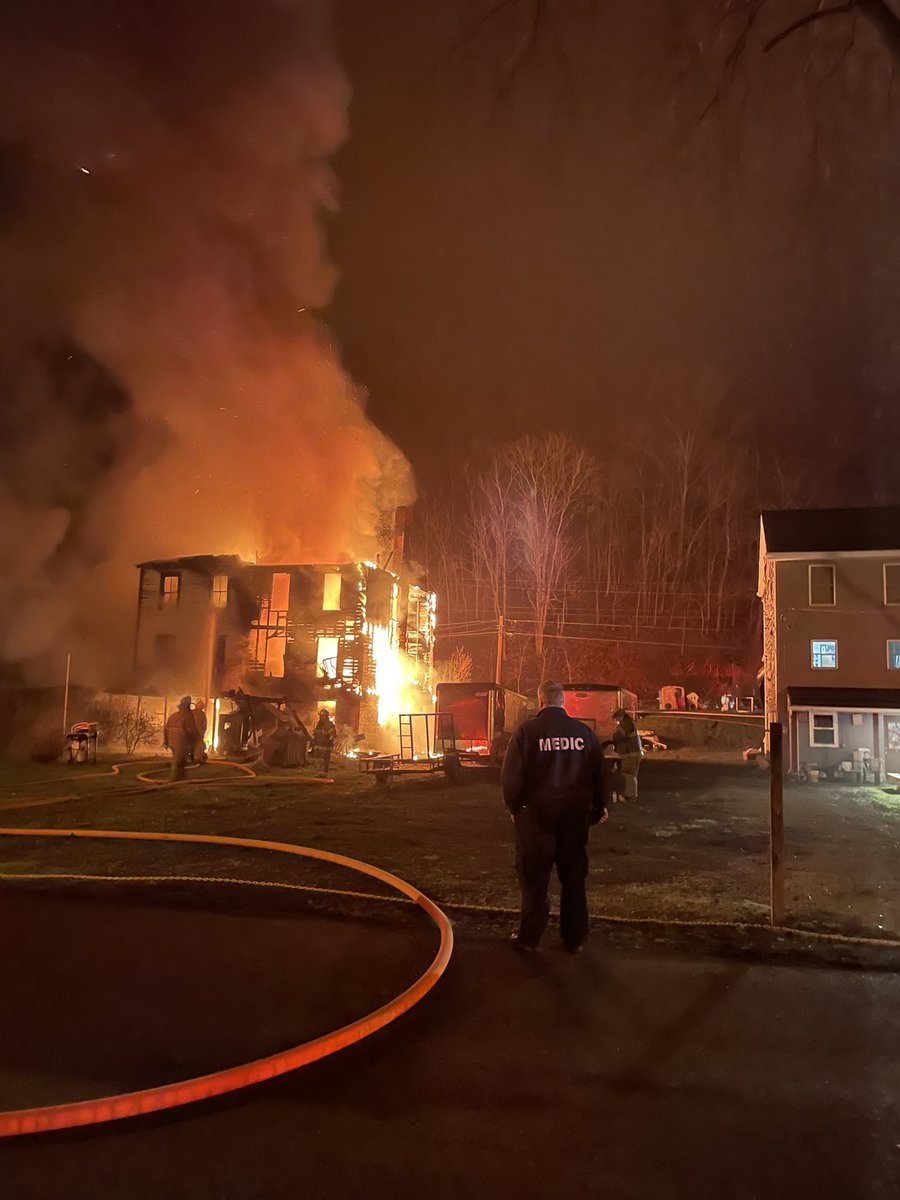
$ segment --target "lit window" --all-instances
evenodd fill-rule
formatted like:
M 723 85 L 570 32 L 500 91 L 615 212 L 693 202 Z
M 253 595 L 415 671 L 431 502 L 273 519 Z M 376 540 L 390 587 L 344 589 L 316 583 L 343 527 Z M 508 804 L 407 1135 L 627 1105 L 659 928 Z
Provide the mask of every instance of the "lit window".
M 214 608 L 225 608 L 228 602 L 229 580 L 228 575 L 215 575 L 212 581 L 212 604 Z
M 323 611 L 340 611 L 341 605 L 342 575 L 338 572 L 329 572 L 324 575 Z
M 900 563 L 885 563 L 884 568 L 884 602 L 888 605 L 900 605 Z
M 835 602 L 835 583 L 834 566 L 830 564 L 810 564 L 809 569 L 809 605 L 814 606 L 833 606 Z
M 888 640 L 887 645 L 887 650 L 888 668 L 893 669 L 900 670 L 900 640 Z
M 337 662 L 339 641 L 338 637 L 330 637 L 322 636 L 317 639 L 317 676 L 321 678 L 325 677 L 333 679 L 337 678 Z
M 809 713 L 809 734 L 811 746 L 829 746 L 834 747 L 838 745 L 837 738 L 838 721 L 836 713 Z
M 812 640 L 811 645 L 811 664 L 814 669 L 836 669 L 838 664 L 837 659 L 837 642 L 833 640 Z
M 163 576 L 161 588 L 161 602 L 164 607 L 177 605 L 179 599 L 180 589 L 180 576 L 176 574 Z

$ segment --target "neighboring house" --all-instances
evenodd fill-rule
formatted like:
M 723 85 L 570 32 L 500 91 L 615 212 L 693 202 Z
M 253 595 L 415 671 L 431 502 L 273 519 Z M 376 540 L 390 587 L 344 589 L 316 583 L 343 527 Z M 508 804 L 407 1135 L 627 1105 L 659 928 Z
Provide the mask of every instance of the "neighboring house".
M 305 717 L 321 704 L 328 704 L 338 723 L 358 730 L 376 723 L 378 694 L 396 675 L 399 660 L 426 690 L 430 685 L 434 634 L 434 595 L 378 566 L 364 563 L 263 565 L 245 563 L 235 556 L 194 556 L 141 563 L 134 660 L 137 691 L 171 697 L 182 693 L 213 699 L 230 689 L 283 697 L 295 702 Z
M 794 772 L 807 765 L 830 770 L 867 756 L 876 764 L 876 778 L 887 771 L 900 771 L 900 507 L 769 511 L 761 516 L 758 593 L 763 603 L 763 683 L 767 722 L 778 721 L 784 726 L 785 762 Z

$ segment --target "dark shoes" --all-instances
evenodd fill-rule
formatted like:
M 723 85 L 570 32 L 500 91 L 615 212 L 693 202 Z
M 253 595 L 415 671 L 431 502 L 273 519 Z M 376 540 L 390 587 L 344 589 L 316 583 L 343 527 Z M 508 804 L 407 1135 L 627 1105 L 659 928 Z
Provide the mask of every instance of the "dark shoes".
M 532 954 L 537 953 L 539 949 L 538 945 L 522 941 L 517 934 L 513 934 L 510 940 L 511 947 L 522 953 Z
M 584 945 L 583 943 L 575 944 L 563 943 L 565 951 L 571 955 L 576 955 L 582 952 Z

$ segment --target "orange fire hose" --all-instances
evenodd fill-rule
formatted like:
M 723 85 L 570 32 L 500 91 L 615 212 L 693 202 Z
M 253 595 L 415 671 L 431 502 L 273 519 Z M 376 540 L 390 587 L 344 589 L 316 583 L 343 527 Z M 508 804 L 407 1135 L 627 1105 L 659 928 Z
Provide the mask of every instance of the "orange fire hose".
M 155 790 L 192 784 L 197 785 L 242 783 L 249 786 L 251 780 L 265 785 L 283 783 L 314 785 L 330 785 L 334 783 L 334 779 L 296 775 L 258 775 L 254 768 L 244 763 L 217 758 L 210 765 L 234 768 L 242 774 L 237 777 L 211 775 L 196 779 L 171 780 L 154 778 L 149 765 L 147 771 L 137 775 L 136 779 L 145 786 L 139 787 L 132 785 L 113 791 L 102 790 L 28 800 L 14 800 L 0 797 L 0 811 L 47 806 L 70 801 L 143 794 Z M 105 778 L 121 775 L 122 767 L 141 764 L 137 762 L 113 763 L 108 771 L 78 775 L 76 779 Z M 70 781 L 71 777 L 61 777 L 49 780 L 39 779 L 23 782 L 17 786 L 27 786 Z M 154 774 L 157 770 L 169 770 L 168 766 L 153 767 Z M 192 764 L 187 770 L 196 770 L 200 764 Z
M 403 879 L 370 864 L 320 849 L 258 839 L 158 832 L 0 828 L 0 836 L 111 839 L 221 845 L 274 851 L 330 862 L 379 880 L 419 905 L 436 925 L 441 938 L 435 957 L 423 973 L 402 993 L 374 1011 L 334 1031 L 269 1056 L 198 1077 L 128 1093 L 58 1105 L 0 1112 L 0 1138 L 83 1126 L 160 1111 L 242 1089 L 322 1059 L 375 1033 L 408 1011 L 432 989 L 446 969 L 453 950 L 453 932 L 449 919 L 435 903 Z

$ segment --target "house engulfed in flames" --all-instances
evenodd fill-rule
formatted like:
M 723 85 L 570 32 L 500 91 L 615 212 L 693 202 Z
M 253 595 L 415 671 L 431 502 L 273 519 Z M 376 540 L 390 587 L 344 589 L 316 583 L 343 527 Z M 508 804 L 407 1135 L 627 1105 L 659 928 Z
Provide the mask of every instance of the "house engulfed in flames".
M 339 726 L 364 734 L 369 745 L 376 745 L 396 725 L 399 712 L 420 711 L 431 688 L 436 607 L 435 595 L 400 573 L 366 562 L 279 565 L 246 563 L 236 556 L 197 556 L 141 563 L 134 668 L 144 695 L 206 697 L 218 712 L 218 698 L 231 689 L 288 699 L 305 716 L 326 705 Z

